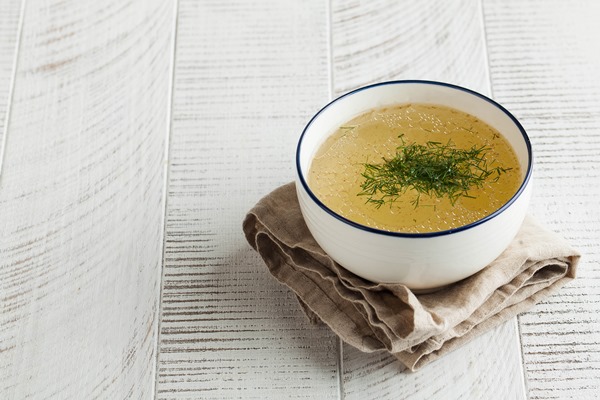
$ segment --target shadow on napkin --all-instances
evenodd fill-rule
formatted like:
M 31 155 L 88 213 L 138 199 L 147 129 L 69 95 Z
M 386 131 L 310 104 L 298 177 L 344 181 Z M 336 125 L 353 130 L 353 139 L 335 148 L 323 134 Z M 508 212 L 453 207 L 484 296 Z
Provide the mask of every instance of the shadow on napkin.
M 346 270 L 329 258 L 314 240 L 304 222 L 297 199 L 294 183 L 289 183 L 277 189 L 259 201 L 247 215 L 243 223 L 243 230 L 250 245 L 260 254 L 273 276 L 295 293 L 305 313 L 313 323 L 321 321 L 328 325 L 342 340 L 364 352 L 387 350 L 413 371 L 449 352 L 484 332 L 527 310 L 574 278 L 580 255 L 561 238 L 539 226 L 530 216 L 526 218 L 518 234 L 508 248 L 491 264 L 476 274 L 436 292 L 428 294 L 416 294 L 402 284 L 377 284 L 363 279 Z

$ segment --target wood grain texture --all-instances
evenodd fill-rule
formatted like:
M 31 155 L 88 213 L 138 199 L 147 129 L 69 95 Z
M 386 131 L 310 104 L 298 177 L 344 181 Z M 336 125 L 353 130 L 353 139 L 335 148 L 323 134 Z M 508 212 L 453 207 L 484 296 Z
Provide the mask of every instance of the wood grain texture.
M 13 75 L 13 70 L 19 33 L 19 23 L 22 0 L 4 0 L 0 9 L 0 170 L 1 170 L 3 138 L 9 102 L 10 102 L 10 88 Z
M 175 1 L 145 0 L 26 0 L 5 156 L 0 177 L 0 399 L 87 398 L 227 399 L 231 398 L 378 399 L 525 399 L 521 358 L 523 352 L 530 399 L 596 399 L 600 394 L 600 191 L 600 78 L 599 5 L 596 1 L 488 0 L 427 1 L 357 0 L 306 1 L 178 0 L 179 33 L 173 66 Z M 256 254 L 248 247 L 240 228 L 245 213 L 260 197 L 294 177 L 293 158 L 297 139 L 308 118 L 332 97 L 364 84 L 391 79 L 447 80 L 491 95 L 514 111 L 530 134 L 536 156 L 533 213 L 580 248 L 584 255 L 577 280 L 531 311 L 483 336 L 416 373 L 408 374 L 394 358 L 384 353 L 365 354 L 342 344 L 327 328 L 308 324 L 292 294 L 272 279 Z M 0 9 L 0 136 L 8 106 L 21 0 L 3 0 Z M 172 116 L 170 90 L 173 67 L 175 76 Z M 171 123 L 170 154 L 165 159 Z
M 583 254 L 578 279 L 530 312 L 520 317 L 524 358 L 531 399 L 597 399 L 600 395 L 600 228 L 600 170 L 597 165 L 600 154 L 600 29 L 600 4 L 595 1 L 564 2 L 554 1 L 485 1 L 484 6 L 494 96 L 516 114 L 530 135 L 534 150 L 535 161 L 532 211 L 539 219 L 573 243 Z
M 93 399 L 151 398 L 153 390 L 162 250 L 163 190 L 172 43 L 173 3 L 158 1 L 27 1 L 5 158 L 0 183 L 0 399 Z
M 214 0 L 201 2 L 181 0 L 179 8 L 165 249 L 160 346 L 157 391 L 158 399 L 215 399 L 244 398 L 271 399 L 294 398 L 318 399 L 336 398 L 338 393 L 337 358 L 337 341 L 327 328 L 309 325 L 294 296 L 270 276 L 265 266 L 243 237 L 241 225 L 246 212 L 263 196 L 280 185 L 293 180 L 295 144 L 310 115 L 328 100 L 327 7 L 323 1 L 283 2 L 278 0 L 255 2 Z
M 519 356 L 520 348 L 519 343 L 514 338 L 516 321 L 512 320 L 502 325 L 488 334 L 482 335 L 466 345 L 414 373 L 407 372 L 396 360 L 385 353 L 372 354 L 368 356 L 349 346 L 344 347 L 344 385 L 345 399 L 475 399 L 481 400 L 512 399 L 525 399 L 522 383 L 523 379 Z
M 397 1 L 347 1 L 335 0 L 332 9 L 332 29 L 333 87 L 336 94 L 373 82 L 398 79 L 427 79 L 444 81 L 468 87 L 489 95 L 489 82 L 482 21 L 482 10 L 477 0 L 464 0 L 453 2 L 431 0 L 423 2 Z M 394 398 L 427 399 L 522 399 L 526 397 L 524 385 L 516 320 L 513 320 L 416 373 L 407 374 L 401 364 L 391 356 L 384 354 L 361 354 L 346 344 L 343 348 L 343 388 L 346 399 L 390 399 Z
M 357 0 L 332 0 L 332 46 L 334 93 L 341 93 L 369 83 L 398 79 L 422 79 L 441 80 L 469 87 L 475 90 L 488 92 L 489 83 L 482 27 L 481 9 L 478 0 L 462 0 L 447 2 L 441 0 L 409 1 L 377 0 L 373 1 Z

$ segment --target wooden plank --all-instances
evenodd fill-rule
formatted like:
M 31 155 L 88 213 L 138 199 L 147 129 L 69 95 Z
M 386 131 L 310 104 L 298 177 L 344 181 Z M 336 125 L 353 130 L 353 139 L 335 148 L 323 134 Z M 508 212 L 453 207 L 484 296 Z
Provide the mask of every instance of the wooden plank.
M 487 334 L 481 336 L 459 349 L 413 373 L 405 371 L 402 365 L 385 353 L 376 353 L 368 356 L 349 346 L 345 346 L 343 355 L 345 399 L 525 399 L 522 382 L 523 378 L 520 366 L 520 345 L 514 338 L 515 321 L 509 321 Z
M 172 54 L 173 3 L 158 1 L 131 1 L 58 0 L 54 1 L 27 1 L 6 151 L 0 185 L 0 399 L 82 398 L 151 398 L 153 391 L 164 208 L 165 141 L 168 124 L 170 69 Z
M 453 2 L 431 0 L 423 2 L 397 1 L 354 1 L 350 3 L 336 0 L 332 7 L 333 88 L 337 94 L 368 83 L 398 79 L 428 79 L 445 81 L 465 86 L 489 95 L 489 83 L 482 25 L 482 11 L 477 0 L 464 0 Z M 449 355 L 413 374 L 407 374 L 399 362 L 387 354 L 363 354 L 347 345 L 343 347 L 343 386 L 346 399 L 376 399 L 409 398 L 445 399 L 486 398 L 523 399 L 525 394 L 516 321 L 513 320 Z
M 489 92 L 489 82 L 484 43 L 480 6 L 478 0 L 461 0 L 448 3 L 440 0 L 428 0 L 419 2 L 386 0 L 371 1 L 361 0 L 348 1 L 332 0 L 332 44 L 334 93 L 339 94 L 369 83 L 398 79 L 425 79 L 446 81 L 465 86 L 485 93 Z
M 13 75 L 13 71 L 20 28 L 19 23 L 22 0 L 5 0 L 0 10 L 0 170 L 1 172 L 2 158 L 3 139 L 9 101 L 11 94 L 10 89 Z
M 535 154 L 534 191 L 531 210 L 539 219 L 571 241 L 583 254 L 578 279 L 530 312 L 520 317 L 524 358 L 531 399 L 596 399 L 600 393 L 600 268 L 600 171 L 597 164 L 600 151 L 600 27 L 598 23 L 600 4 L 595 1 L 562 2 L 558 0 L 520 2 L 522 1 L 485 1 L 484 7 L 494 95 L 512 110 L 521 121 L 531 137 Z
M 327 11 L 325 1 L 283 2 L 276 0 L 256 2 L 211 0 L 202 2 L 181 0 L 179 9 L 168 198 L 157 397 L 161 399 L 232 398 L 336 398 L 338 393 L 336 339 L 326 328 L 310 326 L 293 295 L 270 276 L 262 262 L 245 241 L 241 228 L 245 213 L 262 197 L 279 185 L 293 180 L 295 145 L 304 125 L 315 111 L 328 100 Z

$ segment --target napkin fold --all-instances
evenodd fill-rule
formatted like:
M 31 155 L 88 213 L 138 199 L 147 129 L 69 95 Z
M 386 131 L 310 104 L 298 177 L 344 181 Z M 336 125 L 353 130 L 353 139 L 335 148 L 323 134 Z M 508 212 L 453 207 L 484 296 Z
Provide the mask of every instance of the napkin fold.
M 364 352 L 385 350 L 393 354 L 408 368 L 414 371 L 516 315 L 527 310 L 574 278 L 580 255 L 566 241 L 545 229 L 528 216 L 514 240 L 498 258 L 478 273 L 461 281 L 429 294 L 416 294 L 402 284 L 377 284 L 358 277 L 335 262 L 319 247 L 306 226 L 299 207 L 294 182 L 278 188 L 258 202 L 247 215 L 243 223 L 243 230 L 250 245 L 259 253 L 272 275 L 295 293 L 307 317 L 314 323 L 322 321 L 345 342 Z

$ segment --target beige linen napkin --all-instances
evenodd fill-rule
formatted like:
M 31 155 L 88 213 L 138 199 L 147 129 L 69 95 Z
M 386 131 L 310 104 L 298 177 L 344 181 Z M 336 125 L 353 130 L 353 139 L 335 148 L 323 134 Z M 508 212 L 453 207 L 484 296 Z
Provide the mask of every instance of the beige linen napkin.
M 250 245 L 260 254 L 273 276 L 286 285 L 296 294 L 304 311 L 312 322 L 323 321 L 344 341 L 362 351 L 371 352 L 386 349 L 410 369 L 415 370 L 449 352 L 495 326 L 528 309 L 575 277 L 579 254 L 562 239 L 538 225 L 531 217 L 527 217 L 520 231 L 509 247 L 492 263 L 477 274 L 436 292 L 428 294 L 416 294 L 402 284 L 376 284 L 356 276 L 333 261 L 315 242 L 305 224 L 299 208 L 294 184 L 290 183 L 277 189 L 262 199 L 247 215 L 243 223 L 243 229 Z

